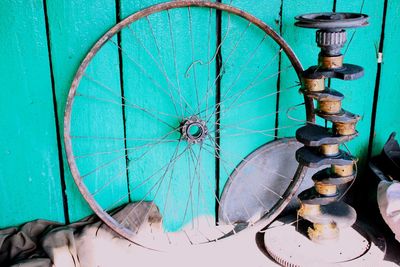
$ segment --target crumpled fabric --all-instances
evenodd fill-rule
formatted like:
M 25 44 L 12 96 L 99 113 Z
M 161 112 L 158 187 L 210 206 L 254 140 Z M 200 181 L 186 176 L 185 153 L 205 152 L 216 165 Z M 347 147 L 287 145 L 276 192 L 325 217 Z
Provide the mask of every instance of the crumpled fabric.
M 127 263 L 131 263 L 134 252 L 139 247 L 128 241 L 120 237 L 109 228 L 95 216 L 90 216 L 80 221 L 66 226 L 54 222 L 42 220 L 37 220 L 24 224 L 20 228 L 14 227 L 0 230 L 0 266 L 39 267 L 75 267 L 98 266 L 127 266 Z M 147 230 L 151 226 L 153 231 L 155 226 L 160 229 L 161 221 L 161 216 L 155 205 L 149 202 L 130 203 L 115 213 L 113 217 L 117 220 L 128 217 L 124 225 L 132 230 Z M 130 216 L 134 208 L 135 214 L 148 214 L 148 216 Z M 146 221 L 137 221 L 140 219 L 146 218 Z
M 389 227 L 395 235 L 396 240 L 400 242 L 400 182 L 395 182 L 381 181 L 378 186 L 377 193 L 377 199 L 380 212 L 384 220 Z
M 0 263 L 3 265 L 9 265 L 14 262 L 18 262 L 18 261 L 33 257 L 37 258 L 45 256 L 44 251 L 40 248 L 39 241 L 45 233 L 49 231 L 54 227 L 59 226 L 57 223 L 49 221 L 39 220 L 34 220 L 36 221 L 29 222 L 25 224 L 21 227 L 19 229 L 15 227 L 7 228 L 9 229 L 0 230 Z M 31 266 L 45 266 L 42 262 L 41 265 L 36 264 Z

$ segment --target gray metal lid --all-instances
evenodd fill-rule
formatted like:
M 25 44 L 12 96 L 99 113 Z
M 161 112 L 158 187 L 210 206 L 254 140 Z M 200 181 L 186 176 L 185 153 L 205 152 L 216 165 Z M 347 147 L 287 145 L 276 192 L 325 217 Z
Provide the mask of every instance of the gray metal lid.
M 344 13 L 326 12 L 324 13 L 312 13 L 300 15 L 295 17 L 296 20 L 298 20 L 295 24 L 296 26 L 306 28 L 315 28 L 320 29 L 333 30 L 349 28 L 363 27 L 368 25 L 368 15 L 364 14 L 356 13 Z

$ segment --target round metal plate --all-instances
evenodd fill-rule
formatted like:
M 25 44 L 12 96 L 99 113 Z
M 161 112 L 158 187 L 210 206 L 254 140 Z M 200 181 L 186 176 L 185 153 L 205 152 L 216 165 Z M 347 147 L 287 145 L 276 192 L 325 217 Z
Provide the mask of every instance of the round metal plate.
M 385 240 L 372 234 L 368 227 L 359 222 L 351 227 L 341 229 L 340 235 L 338 240 L 334 242 L 326 244 L 318 244 L 313 242 L 304 235 L 296 231 L 295 216 L 287 216 L 271 224 L 265 232 L 264 239 L 265 248 L 271 257 L 276 261 L 283 266 L 289 266 L 291 267 L 300 266 L 380 266 L 379 262 L 383 260 L 385 254 L 386 244 Z
M 367 26 L 368 24 L 368 15 L 356 13 L 339 13 L 328 12 L 324 13 L 313 13 L 301 15 L 294 18 L 299 21 L 294 25 L 301 27 L 307 28 L 330 29 L 336 29 L 353 28 Z
M 252 223 L 258 221 L 265 213 L 269 211 L 287 188 L 296 171 L 298 164 L 295 158 L 295 151 L 303 145 L 294 138 L 286 138 L 275 141 L 273 141 L 262 146 L 246 157 L 238 166 L 232 174 L 225 186 L 221 199 L 221 207 L 219 211 L 219 221 L 225 223 L 231 222 Z M 309 169 L 306 174 L 304 181 L 297 192 L 300 192 L 314 185 L 310 177 L 320 169 Z M 297 198 L 293 198 L 285 209 L 294 210 L 298 207 Z

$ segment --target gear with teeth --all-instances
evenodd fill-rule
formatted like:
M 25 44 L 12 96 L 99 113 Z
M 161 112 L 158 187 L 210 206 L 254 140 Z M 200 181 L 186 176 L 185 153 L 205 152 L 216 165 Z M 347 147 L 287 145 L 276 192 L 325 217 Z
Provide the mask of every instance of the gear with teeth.
M 181 139 L 186 139 L 189 143 L 193 144 L 202 142 L 208 134 L 208 130 L 205 121 L 202 120 L 195 116 L 186 119 L 182 121 L 181 126 Z

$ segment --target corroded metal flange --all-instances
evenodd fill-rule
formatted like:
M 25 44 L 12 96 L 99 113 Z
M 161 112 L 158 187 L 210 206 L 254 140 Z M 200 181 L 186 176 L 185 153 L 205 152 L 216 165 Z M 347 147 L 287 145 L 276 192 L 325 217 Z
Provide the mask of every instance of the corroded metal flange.
M 329 196 L 321 195 L 323 194 L 318 193 L 314 187 L 313 187 L 301 192 L 298 196 L 298 197 L 302 204 L 315 205 L 327 205 L 336 201 L 337 201 L 339 196 L 337 192 Z M 299 215 L 303 217 L 304 214 L 301 214 L 301 212 L 299 212 L 300 214 Z
M 326 168 L 320 171 L 319 171 L 312 176 L 313 181 L 322 183 L 327 184 L 339 185 L 348 183 L 355 179 L 355 173 L 354 171 L 351 175 L 344 176 L 341 176 L 337 174 L 332 172 L 331 168 Z
M 332 129 L 326 128 L 322 126 L 311 124 L 306 125 L 300 128 L 296 131 L 296 139 L 300 142 L 307 146 L 320 146 L 326 144 L 340 144 L 351 140 L 356 137 L 359 133 L 355 133 L 351 135 L 338 135 L 333 132 Z
M 364 74 L 364 69 L 360 66 L 352 64 L 343 64 L 340 68 L 328 69 L 323 69 L 319 66 L 314 66 L 310 67 L 303 72 L 303 78 L 314 79 L 335 78 L 345 80 L 354 80 L 359 78 L 363 76 Z
M 348 153 L 342 150 L 340 152 L 337 156 L 331 157 L 325 156 L 321 154 L 318 148 L 304 146 L 296 151 L 296 160 L 300 163 L 308 167 L 315 168 L 325 165 L 353 165 L 356 160 L 356 158 L 352 156 Z
M 306 28 L 311 28 L 329 30 L 341 29 L 350 28 L 363 27 L 368 25 L 368 15 L 357 13 L 345 13 L 327 12 L 322 13 L 313 13 L 301 15 L 294 18 L 298 21 L 295 23 L 296 26 Z

